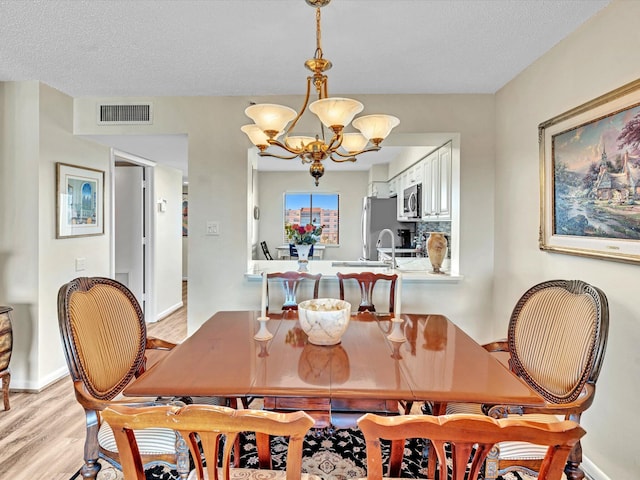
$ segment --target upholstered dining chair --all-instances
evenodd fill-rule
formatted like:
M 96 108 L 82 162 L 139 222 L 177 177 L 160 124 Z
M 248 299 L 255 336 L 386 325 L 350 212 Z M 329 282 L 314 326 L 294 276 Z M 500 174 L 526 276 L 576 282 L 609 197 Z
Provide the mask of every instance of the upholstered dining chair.
M 366 446 L 368 480 L 381 480 L 388 477 L 397 478 L 404 449 L 397 449 L 396 454 L 390 453 L 388 471 L 384 474 L 380 440 L 384 439 L 403 443 L 404 439 L 413 438 L 428 439 L 437 458 L 439 478 L 457 480 L 476 479 L 481 472 L 485 459 L 496 443 L 508 441 L 518 441 L 531 442 L 542 445 L 546 453 L 538 476 L 538 480 L 559 480 L 562 476 L 565 463 L 570 452 L 585 432 L 578 423 L 571 421 L 559 421 L 552 423 L 540 423 L 512 418 L 497 420 L 483 415 L 465 414 L 438 416 L 420 415 L 380 416 L 369 413 L 358 419 L 358 426 L 364 435 Z M 428 458 L 430 466 L 434 459 Z
M 528 406 L 448 404 L 445 413 L 485 413 L 494 418 L 512 417 L 553 423 L 559 417 L 580 423 L 582 413 L 593 403 L 596 384 L 604 357 L 608 335 L 609 315 L 607 298 L 601 290 L 581 280 L 552 280 L 535 285 L 525 292 L 516 304 L 509 322 L 507 339 L 485 345 L 486 349 L 499 355 L 508 355 L 508 365 L 511 370 L 544 398 L 546 403 L 542 406 Z M 488 460 L 486 480 L 513 470 L 527 471 L 535 475 L 545 451 L 531 444 L 507 442 L 498 444 Z M 565 472 L 568 480 L 584 479 L 584 474 L 579 467 L 582 460 L 582 451 L 579 441 L 570 453 Z
M 282 311 L 291 310 L 297 310 L 298 306 L 297 293 L 299 287 L 302 282 L 307 281 L 313 282 L 312 298 L 317 299 L 319 294 L 319 286 L 322 274 L 311 274 L 306 272 L 289 271 L 285 272 L 275 272 L 267 274 L 267 311 L 271 305 L 269 293 L 269 283 L 275 283 L 276 279 L 282 284 L 284 299 L 282 307 Z
M 358 312 L 365 312 L 363 311 L 375 312 L 376 308 L 373 302 L 373 293 L 377 282 L 381 281 L 385 281 L 389 282 L 389 295 L 388 312 L 393 314 L 395 305 L 395 290 L 397 278 L 397 274 L 386 274 L 369 272 L 353 273 L 342 273 L 338 272 L 337 275 L 339 282 L 340 299 L 345 301 L 345 280 L 354 280 L 358 283 L 360 294 L 360 299 L 358 307 Z
M 115 280 L 99 277 L 74 279 L 60 288 L 58 294 L 58 321 L 64 352 L 73 382 L 76 399 L 85 410 L 86 424 L 86 434 L 82 475 L 83 479 L 95 479 L 100 469 L 99 457 L 120 468 L 118 453 L 112 431 L 108 423 L 102 421 L 101 411 L 108 406 L 119 403 L 131 404 L 137 401 L 148 403 L 149 399 L 143 400 L 117 398 L 128 383 L 149 365 L 176 345 L 159 339 L 147 337 L 145 321 L 139 304 L 128 288 Z M 140 452 L 146 466 L 162 463 L 174 467 L 176 459 L 176 435 L 172 430 L 163 429 L 144 433 L 139 439 Z
M 103 413 L 104 418 L 112 425 L 117 445 L 120 452 L 125 480 L 145 480 L 136 437 L 131 432 L 149 429 L 172 429 L 179 433 L 186 443 L 195 467 L 192 471 L 188 473 L 189 463 L 186 455 L 180 458 L 178 471 L 181 479 L 198 480 L 266 479 L 299 480 L 320 480 L 317 476 L 302 474 L 302 449 L 304 436 L 314 424 L 314 419 L 304 412 L 279 413 L 260 410 L 237 410 L 226 407 L 194 404 L 181 407 L 173 406 L 157 406 L 138 408 L 119 405 L 107 408 Z M 255 432 L 260 469 L 234 468 L 231 461 L 234 449 L 238 448 L 238 435 L 243 432 Z M 270 470 L 270 436 L 288 436 L 286 470 Z M 218 469 L 217 474 L 211 471 L 215 465 Z

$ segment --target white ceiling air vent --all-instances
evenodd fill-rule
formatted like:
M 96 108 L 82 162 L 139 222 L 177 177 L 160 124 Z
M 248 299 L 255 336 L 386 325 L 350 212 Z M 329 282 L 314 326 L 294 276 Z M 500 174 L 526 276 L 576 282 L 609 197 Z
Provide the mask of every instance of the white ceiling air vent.
M 120 125 L 143 124 L 152 124 L 152 115 L 153 111 L 151 102 L 143 104 L 98 104 L 97 121 L 98 125 Z

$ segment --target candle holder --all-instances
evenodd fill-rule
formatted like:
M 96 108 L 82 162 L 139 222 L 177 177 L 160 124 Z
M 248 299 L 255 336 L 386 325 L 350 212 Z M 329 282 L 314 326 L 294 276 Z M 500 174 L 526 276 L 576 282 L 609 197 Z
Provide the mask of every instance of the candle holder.
M 260 350 L 257 357 L 262 358 L 267 357 L 269 356 L 268 349 L 268 340 L 260 340 L 256 339 L 256 343 L 258 344 Z
M 387 336 L 388 339 L 393 342 L 403 342 L 407 340 L 402 330 L 402 325 L 404 321 L 402 318 L 393 317 L 391 320 L 392 324 L 391 332 Z
M 400 360 L 403 358 L 400 352 L 400 349 L 404 342 L 405 341 L 398 341 L 392 340 L 390 339 L 392 346 L 393 352 L 392 350 L 391 358 L 395 359 L 396 360 Z
M 267 316 L 262 316 L 257 318 L 260 325 L 258 331 L 254 336 L 254 340 L 269 340 L 273 338 L 273 334 L 268 331 L 266 324 L 271 318 Z

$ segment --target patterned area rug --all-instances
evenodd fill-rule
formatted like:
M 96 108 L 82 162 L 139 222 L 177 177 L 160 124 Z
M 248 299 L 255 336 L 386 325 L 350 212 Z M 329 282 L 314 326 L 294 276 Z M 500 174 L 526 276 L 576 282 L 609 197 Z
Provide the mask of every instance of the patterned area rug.
M 303 448 L 303 472 L 317 475 L 326 480 L 342 480 L 366 477 L 366 455 L 365 442 L 361 432 L 357 429 L 333 430 L 316 430 L 306 436 Z M 409 478 L 425 478 L 427 465 L 425 441 L 414 439 L 406 441 L 405 450 L 405 458 L 402 468 L 402 476 Z M 257 467 L 255 435 L 246 435 L 242 442 L 242 451 L 240 461 L 242 467 Z M 285 439 L 278 437 L 272 442 L 272 460 L 274 469 L 284 469 L 286 456 L 287 444 Z M 178 480 L 177 472 L 166 467 L 157 466 L 146 470 L 146 480 Z M 103 466 L 96 480 L 123 480 L 122 473 L 106 462 L 100 461 Z M 505 480 L 532 480 L 527 476 L 521 476 L 516 473 L 510 473 L 498 479 Z M 389 445 L 383 443 L 383 458 L 387 459 L 389 452 Z M 69 480 L 82 480 L 79 471 Z

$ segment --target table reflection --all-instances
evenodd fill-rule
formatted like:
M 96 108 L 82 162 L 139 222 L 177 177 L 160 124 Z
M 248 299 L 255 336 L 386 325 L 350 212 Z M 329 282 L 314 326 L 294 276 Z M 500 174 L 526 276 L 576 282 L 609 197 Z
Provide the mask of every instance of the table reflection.
M 298 362 L 298 374 L 303 381 L 312 385 L 322 385 L 341 384 L 347 381 L 350 376 L 350 366 L 349 357 L 346 351 L 340 344 L 331 346 L 321 346 L 310 344 L 305 345 Z

